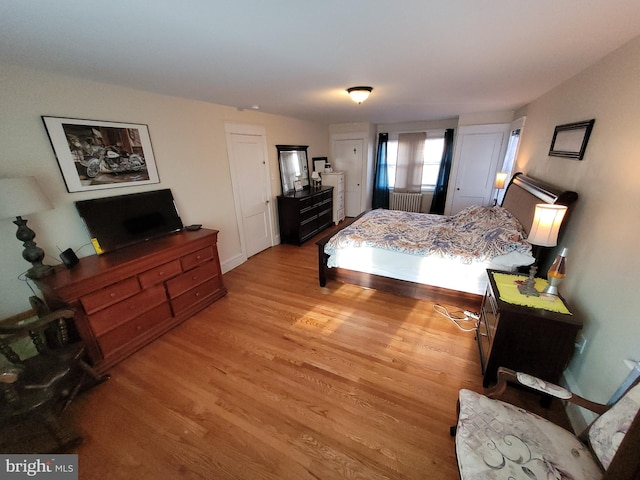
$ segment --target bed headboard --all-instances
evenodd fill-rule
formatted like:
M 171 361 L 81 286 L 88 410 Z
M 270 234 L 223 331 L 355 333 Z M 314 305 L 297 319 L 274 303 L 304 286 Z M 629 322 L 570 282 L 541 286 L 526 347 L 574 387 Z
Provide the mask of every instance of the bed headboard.
M 565 191 L 525 175 L 521 172 L 517 172 L 511 179 L 508 186 L 501 206 L 510 211 L 520 222 L 528 235 L 534 217 L 535 205 L 541 203 L 564 205 L 569 206 L 577 200 L 578 194 L 572 191 Z

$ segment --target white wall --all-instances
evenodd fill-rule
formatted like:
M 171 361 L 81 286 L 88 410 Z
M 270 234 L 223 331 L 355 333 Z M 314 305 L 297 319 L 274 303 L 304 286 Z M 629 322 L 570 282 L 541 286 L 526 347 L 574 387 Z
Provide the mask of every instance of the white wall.
M 273 196 L 280 194 L 280 183 L 275 144 L 309 144 L 309 157 L 326 155 L 329 150 L 328 126 L 251 111 L 240 111 L 235 108 L 160 95 L 7 65 L 0 66 L 0 177 L 35 176 L 54 205 L 54 210 L 31 215 L 27 219 L 37 235 L 36 242 L 48 254 L 44 263 L 60 264 L 57 247 L 79 249 L 79 257 L 95 253 L 92 246 L 83 246 L 90 241 L 72 202 L 78 200 L 162 188 L 171 188 L 185 224 L 200 223 L 206 227 L 220 230 L 218 247 L 223 268 L 234 263 L 241 254 L 224 130 L 224 121 L 261 125 L 266 127 Z M 45 129 L 41 120 L 42 115 L 148 124 L 161 183 L 142 187 L 131 187 L 76 193 L 67 192 Z M 22 246 L 15 237 L 16 227 L 10 220 L 0 220 L 0 267 L 0 319 L 28 309 L 29 286 L 17 277 L 31 265 L 21 258 Z
M 567 372 L 587 398 L 606 402 L 629 372 L 622 362 L 629 357 L 640 361 L 640 295 L 636 292 L 640 282 L 640 263 L 637 243 L 640 236 L 640 224 L 637 220 L 640 206 L 640 136 L 637 132 L 640 119 L 640 36 L 585 71 L 531 103 L 517 114 L 527 116 L 516 168 L 533 176 L 577 192 L 579 197 L 560 245 L 569 247 L 567 278 L 559 289 L 584 317 L 587 344 L 583 354 L 576 354 Z M 547 156 L 555 125 L 587 120 L 595 117 L 595 124 L 584 159 L 580 161 Z

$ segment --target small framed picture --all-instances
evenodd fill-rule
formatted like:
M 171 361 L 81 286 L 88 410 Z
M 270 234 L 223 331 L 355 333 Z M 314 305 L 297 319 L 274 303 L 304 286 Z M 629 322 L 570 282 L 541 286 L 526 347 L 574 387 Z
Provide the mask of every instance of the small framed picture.
M 152 148 L 147 125 L 43 116 L 43 120 L 68 191 L 77 192 L 118 187 L 159 183 L 159 179 Z
M 295 191 L 301 191 L 303 190 L 303 186 L 301 181 L 297 180 L 295 181 L 294 182 L 294 187 Z
M 589 138 L 594 125 L 595 119 L 591 120 L 556 126 L 549 151 L 549 156 L 565 157 L 579 160 L 583 159 Z

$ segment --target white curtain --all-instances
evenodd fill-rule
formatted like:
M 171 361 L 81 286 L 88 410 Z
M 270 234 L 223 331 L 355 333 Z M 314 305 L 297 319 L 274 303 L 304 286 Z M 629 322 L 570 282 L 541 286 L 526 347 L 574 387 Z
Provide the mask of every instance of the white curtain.
M 424 163 L 424 152 L 426 137 L 426 132 L 419 132 L 417 133 L 401 133 L 398 137 L 398 150 L 394 188 L 394 191 L 401 192 L 419 193 L 421 191 L 422 177 L 422 171 Z

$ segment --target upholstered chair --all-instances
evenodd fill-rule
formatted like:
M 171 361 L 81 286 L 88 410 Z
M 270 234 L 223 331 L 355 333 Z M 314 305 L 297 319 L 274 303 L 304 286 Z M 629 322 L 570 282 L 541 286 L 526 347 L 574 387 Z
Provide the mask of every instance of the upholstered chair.
M 497 386 L 487 396 L 465 389 L 459 392 L 459 412 L 457 426 L 452 428 L 461 480 L 542 480 L 555 479 L 578 480 L 604 479 L 627 480 L 640 478 L 640 385 L 632 386 L 620 400 L 611 407 L 586 400 L 561 387 L 553 385 L 529 375 L 499 368 Z M 580 437 L 526 410 L 495 399 L 505 391 L 507 382 L 521 385 L 591 410 L 600 415 Z

